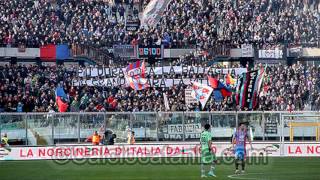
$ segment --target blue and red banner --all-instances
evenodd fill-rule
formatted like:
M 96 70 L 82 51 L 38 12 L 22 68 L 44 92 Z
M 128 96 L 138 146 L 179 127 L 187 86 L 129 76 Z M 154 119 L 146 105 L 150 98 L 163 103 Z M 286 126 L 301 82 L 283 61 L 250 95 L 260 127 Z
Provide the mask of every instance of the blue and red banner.
M 68 45 L 57 45 L 49 44 L 40 47 L 40 59 L 49 61 L 62 60 L 70 58 L 70 51 Z

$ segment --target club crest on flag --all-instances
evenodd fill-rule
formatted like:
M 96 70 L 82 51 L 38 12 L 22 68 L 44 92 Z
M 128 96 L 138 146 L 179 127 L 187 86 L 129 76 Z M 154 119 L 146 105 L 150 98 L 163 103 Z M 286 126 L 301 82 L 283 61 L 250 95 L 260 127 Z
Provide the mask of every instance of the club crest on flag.
M 202 108 L 204 108 L 213 90 L 211 87 L 204 84 L 201 84 L 197 82 L 193 82 L 192 85 L 192 89 L 191 96 L 201 103 Z
M 138 61 L 134 63 L 131 63 L 127 66 L 126 71 L 125 77 L 129 86 L 133 89 L 136 90 L 140 90 L 144 89 L 148 87 L 145 70 L 146 72 L 145 63 L 145 62 L 140 63 L 140 61 Z

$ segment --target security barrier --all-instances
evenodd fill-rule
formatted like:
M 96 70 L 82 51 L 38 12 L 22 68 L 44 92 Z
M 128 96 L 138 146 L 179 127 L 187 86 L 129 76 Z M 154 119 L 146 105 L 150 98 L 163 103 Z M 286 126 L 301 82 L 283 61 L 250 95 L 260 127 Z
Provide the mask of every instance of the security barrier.
M 212 126 L 211 130 L 214 140 L 219 141 L 229 141 L 239 123 L 243 122 L 248 124 L 248 131 L 252 139 L 257 142 L 262 141 L 286 142 L 293 141 L 315 141 L 320 139 L 316 135 L 318 130 L 315 126 L 311 127 L 295 127 L 295 131 L 290 133 L 290 129 L 297 123 L 320 123 L 320 112 L 235 112 L 232 111 L 228 112 L 140 112 L 134 113 L 124 112 L 88 113 L 0 113 L 0 134 L 7 133 L 11 144 L 36 146 L 41 145 L 52 145 L 62 143 L 83 143 L 95 130 L 102 134 L 109 130 L 117 135 L 117 142 L 127 142 L 128 133 L 134 130 L 137 141 L 167 141 L 198 141 L 204 125 L 208 123 Z

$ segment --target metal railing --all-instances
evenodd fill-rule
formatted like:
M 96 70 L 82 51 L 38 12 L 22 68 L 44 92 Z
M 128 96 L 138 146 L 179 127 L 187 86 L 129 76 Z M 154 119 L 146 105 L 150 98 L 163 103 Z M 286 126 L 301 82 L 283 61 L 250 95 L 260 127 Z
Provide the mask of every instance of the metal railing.
M 11 144 L 28 145 L 51 145 L 59 143 L 81 143 L 95 131 L 103 134 L 107 129 L 117 135 L 117 142 L 126 142 L 127 136 L 130 131 L 134 131 L 137 141 L 198 141 L 204 125 L 208 123 L 213 127 L 211 130 L 213 137 L 216 141 L 229 141 L 234 131 L 238 124 L 244 122 L 248 124 L 250 134 L 255 141 L 278 141 L 282 140 L 286 141 L 290 141 L 290 122 L 313 122 L 320 123 L 320 112 L 266 112 L 243 112 L 227 111 L 223 112 L 141 112 L 137 113 L 125 112 L 85 113 L 0 113 L 0 134 L 7 133 L 10 140 Z M 303 127 L 295 129 L 294 140 L 316 140 L 316 130 L 312 127 Z
M 108 55 L 104 50 L 87 45 L 77 44 L 72 44 L 71 47 L 71 53 L 73 57 L 84 57 L 96 62 L 98 64 L 104 65 L 108 65 L 113 58 Z

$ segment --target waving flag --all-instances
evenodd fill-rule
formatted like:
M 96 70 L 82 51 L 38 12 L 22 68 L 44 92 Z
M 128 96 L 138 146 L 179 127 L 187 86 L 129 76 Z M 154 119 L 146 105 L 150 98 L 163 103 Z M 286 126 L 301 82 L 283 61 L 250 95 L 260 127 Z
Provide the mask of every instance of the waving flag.
M 213 92 L 213 88 L 212 88 L 209 86 L 202 84 L 201 84 L 197 82 L 193 82 L 192 87 L 192 89 L 191 96 L 197 100 L 201 103 L 202 109 L 204 108 L 207 102 L 210 97 L 211 93 Z
M 234 85 L 236 81 L 233 77 L 232 79 L 232 76 L 229 74 L 227 74 L 226 77 L 226 84 L 229 85 Z
M 214 87 L 214 91 L 215 97 L 216 99 L 216 94 L 221 94 L 221 95 L 223 98 L 229 96 L 233 95 L 232 94 L 231 89 L 227 87 L 217 79 L 212 77 L 208 76 L 208 79 L 210 84 L 213 89 Z
M 237 88 L 237 94 L 236 101 L 238 105 L 242 108 L 246 108 L 250 110 L 255 109 L 257 108 L 258 102 L 258 98 L 260 91 L 263 79 L 264 79 L 265 70 L 266 69 L 262 68 L 260 70 L 256 70 L 245 73 L 244 72 L 239 80 Z
M 63 98 L 66 99 L 67 99 L 67 95 L 62 87 L 57 87 L 56 90 L 56 97 L 58 97 L 58 96 Z
M 163 93 L 164 101 L 165 108 L 168 112 L 170 109 L 168 98 L 166 93 Z
M 130 63 L 127 67 L 125 76 L 130 87 L 135 90 L 140 90 L 144 89 L 148 87 L 145 71 L 146 71 L 145 64 L 145 62 L 140 63 L 140 61 L 138 61 L 134 63 Z
M 68 108 L 68 104 L 67 101 L 68 97 L 66 93 L 65 93 L 63 88 L 61 87 L 57 87 L 55 92 L 56 98 L 56 103 L 58 107 L 59 112 L 66 112 Z

